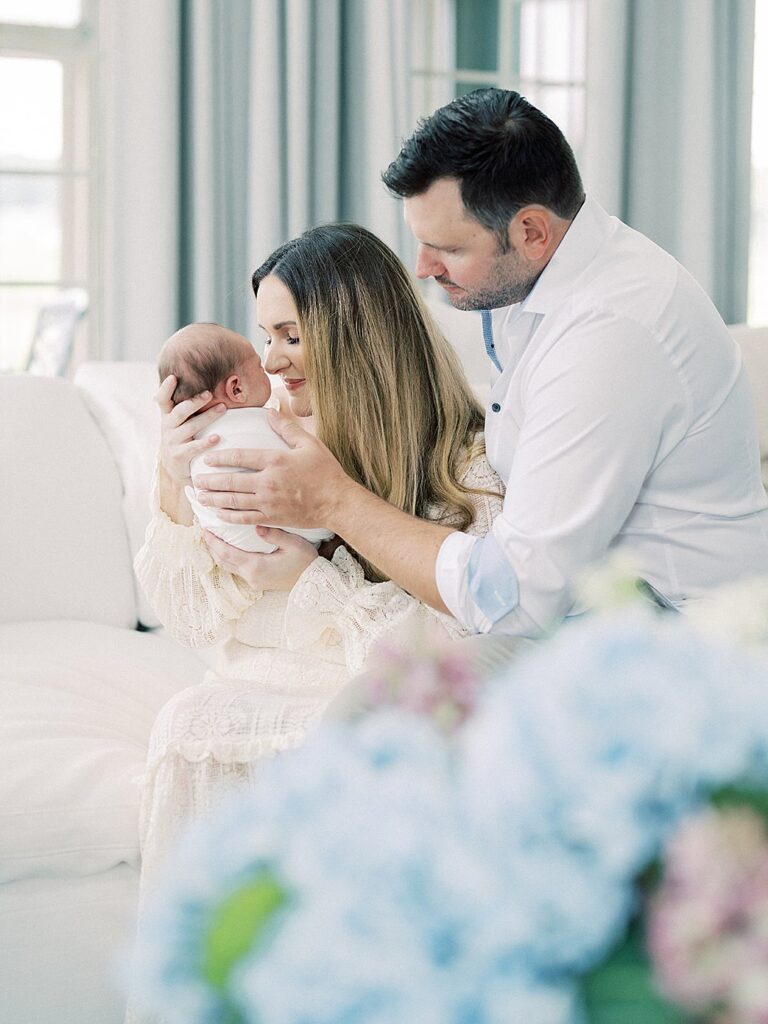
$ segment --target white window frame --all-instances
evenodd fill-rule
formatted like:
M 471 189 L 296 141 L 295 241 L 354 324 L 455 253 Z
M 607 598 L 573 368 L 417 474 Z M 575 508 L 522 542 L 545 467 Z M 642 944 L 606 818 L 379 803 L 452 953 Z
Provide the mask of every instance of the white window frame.
M 575 134 L 572 125 L 560 125 L 579 159 L 586 115 L 587 0 L 567 0 L 571 9 L 581 17 L 582 73 L 580 77 L 568 76 L 549 78 L 541 74 L 521 75 L 521 54 L 525 41 L 521 35 L 522 9 L 524 4 L 531 10 L 544 5 L 547 0 L 498 0 L 497 68 L 493 72 L 455 66 L 456 40 L 456 0 L 414 0 L 412 10 L 414 21 L 414 53 L 412 74 L 414 86 L 414 107 L 412 123 L 456 97 L 456 87 L 463 84 L 484 85 L 516 90 L 529 97 L 534 104 L 547 111 L 537 98 L 540 89 L 553 88 L 568 90 L 580 105 L 580 129 Z M 542 40 L 541 34 L 537 41 L 540 49 Z
M 58 169 L 42 170 L 4 165 L 0 174 L 26 175 L 55 179 L 60 183 L 61 259 L 58 278 L 42 280 L 0 279 L 0 288 L 84 288 L 88 295 L 88 312 L 78 328 L 72 365 L 93 355 L 100 316 L 98 191 L 97 130 L 97 76 L 98 0 L 81 0 L 81 22 L 72 27 L 23 24 L 0 21 L 0 57 L 55 60 L 63 65 L 63 132 L 61 165 Z

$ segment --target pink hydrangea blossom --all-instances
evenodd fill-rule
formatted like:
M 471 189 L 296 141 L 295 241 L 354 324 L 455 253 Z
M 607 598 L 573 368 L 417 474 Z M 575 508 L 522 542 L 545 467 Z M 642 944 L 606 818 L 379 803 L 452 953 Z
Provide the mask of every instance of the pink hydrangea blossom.
M 445 732 L 453 732 L 470 716 L 476 704 L 480 688 L 480 680 L 461 644 L 449 640 L 435 627 L 420 625 L 409 630 L 407 635 L 379 644 L 370 657 L 362 683 L 365 703 L 376 706 L 396 704 L 417 714 L 430 717 Z
M 658 987 L 670 999 L 718 1024 L 768 1024 L 768 837 L 763 819 L 746 807 L 732 807 L 721 810 L 710 809 L 686 821 L 666 846 L 664 880 L 650 903 L 647 925 L 647 938 Z

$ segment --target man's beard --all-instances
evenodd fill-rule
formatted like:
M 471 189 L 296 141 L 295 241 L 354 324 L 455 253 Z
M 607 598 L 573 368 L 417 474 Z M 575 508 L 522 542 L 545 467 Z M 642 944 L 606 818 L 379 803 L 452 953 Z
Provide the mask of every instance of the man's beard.
M 523 274 L 523 260 L 516 252 L 513 259 L 503 263 L 500 258 L 493 266 L 487 282 L 484 287 L 470 291 L 452 294 L 448 293 L 449 300 L 455 308 L 467 311 L 499 308 L 522 302 L 531 291 L 542 271 Z M 435 278 L 438 283 L 451 284 L 450 280 Z

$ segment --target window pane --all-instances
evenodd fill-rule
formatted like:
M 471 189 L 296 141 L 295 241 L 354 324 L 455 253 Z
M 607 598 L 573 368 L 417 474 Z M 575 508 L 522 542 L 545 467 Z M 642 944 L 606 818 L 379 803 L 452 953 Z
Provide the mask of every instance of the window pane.
M 0 21 L 15 23 L 64 27 L 73 27 L 81 21 L 81 0 L 0 0 Z
M 549 81 L 567 81 L 584 78 L 584 59 L 585 49 L 583 0 L 523 0 L 521 7 L 521 76 L 525 79 L 543 79 Z
M 57 168 L 61 163 L 63 132 L 63 106 L 62 95 L 63 70 L 61 62 L 50 60 L 14 58 L 0 58 L 0 168 L 41 170 Z
M 526 96 L 556 123 L 566 137 L 571 147 L 577 155 L 583 142 L 584 130 L 584 91 L 581 87 L 559 86 L 539 86 L 534 90 L 527 90 Z
M 55 178 L 33 175 L 3 174 L 0 178 L 0 281 L 51 281 L 59 278 L 61 263 L 60 182 Z
M 483 70 L 492 71 L 497 69 L 499 21 L 498 0 L 456 0 L 456 68 L 468 70 Z
M 35 329 L 41 307 L 46 303 L 53 301 L 58 292 L 58 288 L 0 286 L 0 371 L 19 370 L 24 369 L 28 360 Z

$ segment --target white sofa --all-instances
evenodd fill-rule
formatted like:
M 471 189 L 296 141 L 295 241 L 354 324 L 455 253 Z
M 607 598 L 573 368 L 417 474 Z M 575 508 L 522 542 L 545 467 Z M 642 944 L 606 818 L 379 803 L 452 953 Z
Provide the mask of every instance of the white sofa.
M 0 377 L 0 430 L 2 489 L 0 636 L 0 1021 L 4 1024 L 117 1024 L 122 1020 L 124 999 L 114 980 L 115 962 L 131 935 L 137 895 L 137 787 L 152 723 L 160 707 L 175 691 L 201 678 L 205 668 L 198 658 L 167 639 L 136 629 L 139 614 L 125 508 L 125 490 L 114 454 L 92 414 L 82 390 L 63 380 L 19 376 Z
M 0 537 L 4 583 L 0 596 L 0 988 L 0 1024 L 120 1024 L 124 1001 L 115 979 L 115 965 L 131 936 L 137 891 L 137 786 L 153 718 L 168 696 L 202 677 L 204 664 L 165 637 L 136 629 L 137 620 L 152 624 L 151 611 L 141 604 L 130 565 L 145 524 L 148 480 L 157 425 L 150 397 L 155 384 L 151 365 L 123 363 L 81 366 L 76 383 L 20 376 L 0 377 L 0 432 L 3 516 Z M 446 334 L 453 340 L 479 393 L 486 394 L 487 365 L 477 316 L 441 306 L 435 310 Z M 768 329 L 733 328 L 743 350 L 758 405 L 766 482 L 768 478 Z

